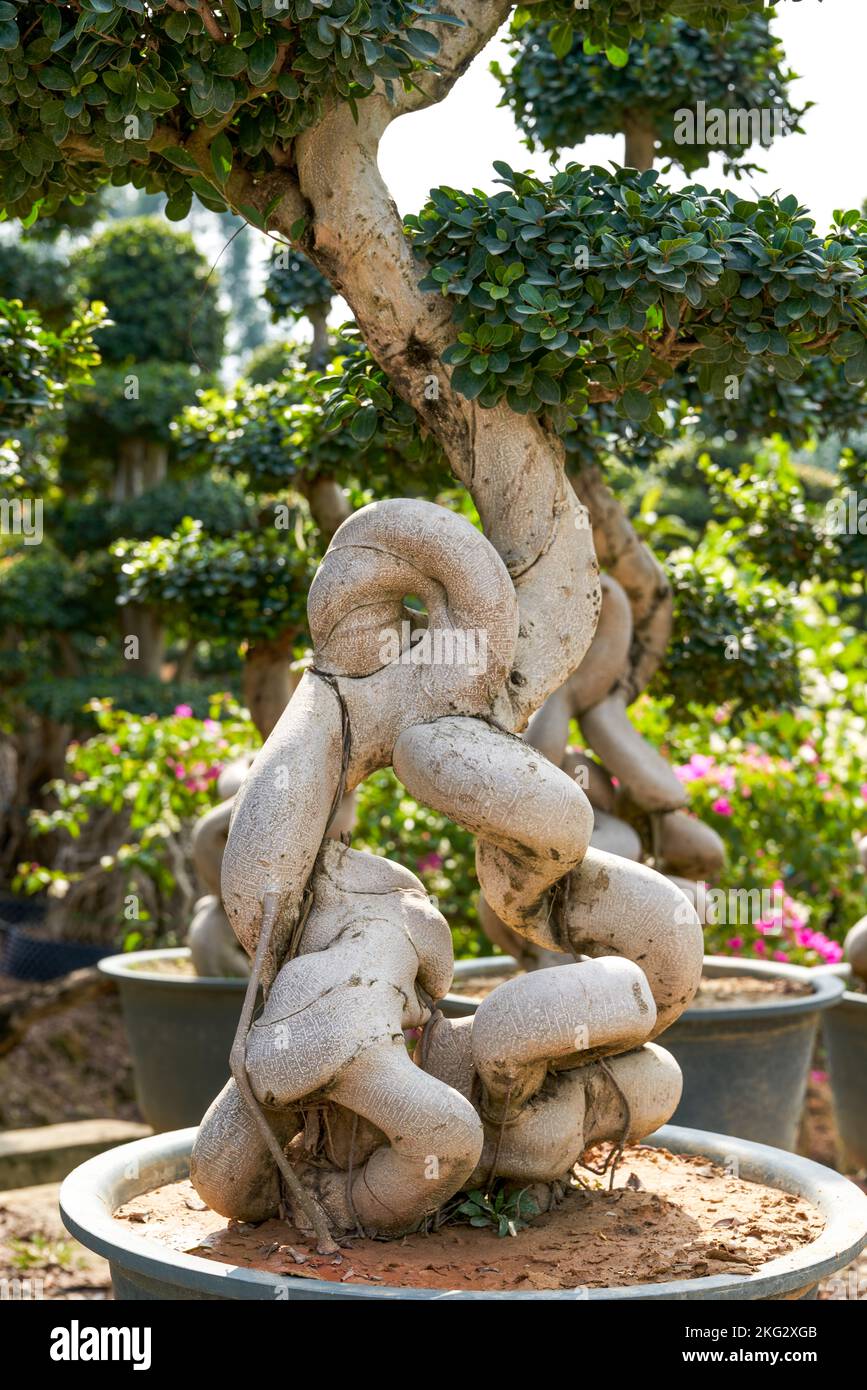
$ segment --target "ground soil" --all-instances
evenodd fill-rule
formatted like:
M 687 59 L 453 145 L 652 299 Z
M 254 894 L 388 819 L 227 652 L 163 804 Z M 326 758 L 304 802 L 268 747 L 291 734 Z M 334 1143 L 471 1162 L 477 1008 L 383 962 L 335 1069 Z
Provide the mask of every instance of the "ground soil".
M 188 1181 L 164 1187 L 122 1207 L 116 1217 L 161 1244 L 235 1265 L 339 1282 L 434 1288 L 523 1291 L 624 1286 L 717 1274 L 749 1275 L 771 1260 L 816 1238 L 824 1226 L 820 1214 L 801 1199 L 734 1178 L 707 1160 L 636 1145 L 626 1152 L 611 1192 L 603 1181 L 579 1169 L 584 1186 L 572 1188 L 559 1206 L 534 1218 L 515 1238 L 501 1237 L 493 1230 L 452 1223 L 390 1243 L 360 1238 L 349 1239 L 339 1257 L 317 1255 L 308 1238 L 277 1219 L 254 1226 L 226 1221 L 205 1208 Z
M 23 1128 L 89 1118 L 142 1119 L 135 1102 L 132 1068 L 118 997 L 109 995 L 33 1024 L 22 1043 L 0 1058 L 0 1129 Z M 0 995 L 28 988 L 21 982 L 0 975 Z
M 59 1184 L 46 1185 L 0 1193 L 0 1290 L 4 1299 L 103 1300 L 111 1298 L 111 1284 L 107 1262 L 88 1251 L 69 1236 L 62 1224 L 58 1207 Z

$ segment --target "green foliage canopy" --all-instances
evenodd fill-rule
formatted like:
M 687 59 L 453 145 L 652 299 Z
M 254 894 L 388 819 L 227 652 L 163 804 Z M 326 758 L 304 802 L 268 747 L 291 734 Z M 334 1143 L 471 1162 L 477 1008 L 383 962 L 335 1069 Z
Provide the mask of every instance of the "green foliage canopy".
M 57 407 L 69 392 L 92 380 L 91 372 L 100 359 L 93 336 L 105 319 L 103 306 L 92 306 L 78 314 L 67 327 L 55 331 L 46 327 L 37 311 L 23 306 L 20 301 L 0 299 L 0 412 L 4 434 L 25 427 L 40 410 Z
M 702 392 L 719 394 L 757 358 L 771 360 L 779 377 L 796 381 L 814 351 L 844 363 L 847 379 L 856 384 L 867 379 L 867 221 L 853 211 L 824 239 L 795 197 L 750 199 L 693 185 L 677 193 L 660 183 L 656 172 L 609 171 L 572 164 L 548 182 L 495 163 L 506 189 L 494 195 L 437 188 L 420 215 L 406 220 L 417 253 L 430 267 L 421 286 L 453 297 L 456 340 L 444 353 L 456 390 L 488 407 L 504 399 L 517 413 L 544 412 L 565 433 L 589 400 L 615 400 L 621 415 L 662 436 L 663 385 L 682 361 L 691 360 Z
M 81 297 L 106 303 L 113 325 L 98 337 L 103 361 L 108 365 L 147 362 L 197 364 L 210 371 L 219 365 L 223 348 L 224 316 L 218 307 L 216 282 L 208 277 L 208 264 L 189 234 L 175 231 L 159 218 L 146 217 L 112 224 L 92 239 L 73 259 L 72 269 Z
M 330 283 L 302 253 L 295 252 L 283 246 L 277 246 L 273 251 L 269 264 L 265 292 L 265 297 L 272 310 L 272 317 L 276 323 L 284 319 L 294 322 L 312 311 L 326 312 L 335 292 Z
M 435 61 L 442 26 L 455 20 L 406 0 L 214 0 L 202 8 L 169 0 L 46 0 L 0 0 L 0 202 L 10 215 L 25 218 L 53 212 L 67 196 L 91 191 L 108 181 L 168 194 L 167 215 L 180 220 L 188 212 L 193 194 L 218 212 L 227 208 L 225 189 L 234 168 L 258 175 L 271 172 L 296 135 L 317 121 L 329 98 L 358 102 L 382 79 L 387 91 Z M 589 37 L 604 43 L 622 42 L 670 9 L 701 23 L 721 22 L 761 8 L 761 0 L 595 0 L 589 22 Z M 549 0 L 543 12 L 567 23 L 575 12 L 568 0 Z M 241 199 L 236 209 L 256 225 L 264 225 L 263 213 Z
M 276 640 L 287 632 L 304 630 L 306 622 L 306 599 L 320 556 L 305 518 L 294 513 L 286 527 L 266 526 L 224 537 L 206 534 L 201 522 L 186 518 L 169 538 L 155 537 L 141 542 L 119 541 L 112 550 L 120 565 L 120 603 L 141 603 L 160 610 L 189 632 L 195 640 L 208 637 L 251 642 Z

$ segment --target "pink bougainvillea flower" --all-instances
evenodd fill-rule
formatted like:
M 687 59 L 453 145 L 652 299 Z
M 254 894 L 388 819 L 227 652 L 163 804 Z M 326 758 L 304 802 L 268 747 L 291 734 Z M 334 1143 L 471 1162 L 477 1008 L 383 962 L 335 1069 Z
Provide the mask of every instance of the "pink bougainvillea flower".
M 732 816 L 732 805 L 726 797 L 720 797 L 712 803 L 711 810 L 717 814 L 723 816 Z
M 736 953 L 740 952 L 743 948 L 744 943 L 742 937 L 731 937 L 726 943 L 727 947 L 733 952 Z
M 219 732 L 220 726 L 218 722 L 210 718 L 206 718 L 203 722 L 203 727 L 206 732 L 210 734 L 214 734 Z
M 759 956 L 765 956 L 767 952 L 767 948 L 765 943 L 763 940 L 759 940 L 754 943 L 753 949 L 756 955 Z
M 816 774 L 816 783 L 820 786 L 827 786 L 830 782 L 830 775 L 824 771 L 818 771 Z
M 712 756 L 700 754 L 693 754 L 688 763 L 675 767 L 675 773 L 681 781 L 687 783 L 705 778 L 714 766 L 715 760 Z
M 437 854 L 432 852 L 417 860 L 417 867 L 418 871 L 423 872 L 426 870 L 436 870 L 442 867 L 443 862 L 442 858 Z
M 723 791 L 730 792 L 735 789 L 736 782 L 734 770 L 727 767 L 718 770 L 715 780 Z
M 179 704 L 174 709 L 174 715 L 178 717 L 188 718 L 193 716 L 193 710 L 188 704 Z
M 811 764 L 818 761 L 818 756 L 814 747 L 809 743 L 805 742 L 798 748 L 798 754 L 802 760 Z
M 773 954 L 773 959 L 782 962 L 788 962 L 788 956 L 786 952 L 782 950 L 776 950 Z
M 863 800 L 867 803 L 867 783 L 863 783 L 860 787 L 860 795 Z

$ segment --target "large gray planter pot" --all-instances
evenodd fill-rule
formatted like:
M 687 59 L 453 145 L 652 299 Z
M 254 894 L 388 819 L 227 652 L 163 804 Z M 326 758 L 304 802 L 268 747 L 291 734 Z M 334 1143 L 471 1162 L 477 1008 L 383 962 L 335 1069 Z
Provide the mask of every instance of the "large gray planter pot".
M 138 1104 L 145 1119 L 157 1132 L 197 1125 L 210 1104 L 229 1078 L 229 1055 L 245 995 L 246 979 L 208 978 L 160 973 L 154 967 L 160 962 L 190 959 L 187 947 L 126 953 L 101 960 L 97 968 L 117 981 L 133 1063 Z
M 339 1284 L 251 1270 L 172 1251 L 112 1220 L 112 1213 L 124 1203 L 163 1184 L 187 1178 L 195 1129 L 155 1136 L 116 1148 L 84 1163 L 65 1180 L 59 1197 L 65 1226 L 75 1238 L 110 1262 L 115 1295 L 118 1300 L 458 1300 L 462 1301 L 497 1300 L 723 1300 L 752 1301 L 809 1297 L 820 1280 L 847 1266 L 867 1244 L 867 1196 L 841 1175 L 803 1158 L 723 1136 L 666 1126 L 648 1141 L 677 1152 L 702 1155 L 723 1164 L 737 1163 L 740 1176 L 807 1199 L 822 1212 L 826 1224 L 820 1236 L 807 1246 L 769 1262 L 762 1271 L 749 1275 L 722 1275 L 621 1288 L 536 1291 L 528 1293 L 425 1289 Z
M 724 1006 L 704 1009 L 690 1008 L 657 1040 L 676 1057 L 684 1076 L 683 1096 L 673 1119 L 676 1123 L 715 1131 L 783 1149 L 795 1148 L 820 1017 L 840 1001 L 845 987 L 838 978 L 789 965 L 720 957 L 705 957 L 705 977 L 749 975 L 758 978 L 787 978 L 811 985 L 812 993 L 804 997 L 781 998 L 746 1006 Z
M 827 1052 L 836 1124 L 844 1160 L 858 1170 L 867 1169 L 867 995 L 846 990 L 837 1006 L 823 1017 L 823 1034 Z
M 731 1135 L 789 1150 L 795 1147 L 820 1015 L 833 1018 L 837 1010 L 824 1014 L 843 997 L 844 985 L 835 973 L 775 963 L 709 956 L 704 959 L 705 977 L 748 976 L 759 978 L 787 978 L 812 985 L 811 995 L 737 1007 L 690 1008 L 657 1040 L 676 1057 L 684 1076 L 683 1097 L 672 1120 L 679 1125 Z M 500 974 L 514 964 L 511 957 L 499 956 L 456 963 L 455 979 Z M 474 1013 L 478 1001 L 450 993 L 442 1003 L 443 1012 L 452 1018 Z M 849 1070 L 852 1085 L 857 1075 L 854 1065 Z M 867 1118 L 862 1117 L 862 1134 L 867 1125 Z

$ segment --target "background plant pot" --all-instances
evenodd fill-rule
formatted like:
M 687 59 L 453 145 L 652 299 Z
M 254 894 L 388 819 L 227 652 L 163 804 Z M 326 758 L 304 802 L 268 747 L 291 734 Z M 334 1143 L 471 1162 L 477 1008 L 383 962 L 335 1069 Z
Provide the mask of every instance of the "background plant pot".
M 158 1131 L 196 1125 L 229 1076 L 229 1055 L 245 993 L 247 980 L 235 978 L 207 978 L 158 972 L 154 966 L 172 961 L 190 961 L 187 947 L 126 953 L 102 959 L 98 968 L 117 981 L 133 1060 L 138 1104 L 145 1119 Z
M 847 990 L 838 1005 L 823 1017 L 823 1036 L 827 1052 L 836 1123 L 844 1160 L 859 1170 L 867 1169 L 867 995 Z
M 517 971 L 519 966 L 513 957 L 504 955 L 457 960 L 454 964 L 454 984 L 473 977 L 493 977 Z M 446 1017 L 463 1017 L 474 1013 L 478 1005 L 479 999 L 450 992 L 439 1003 L 440 1009 Z
M 22 981 L 46 981 L 85 967 L 93 966 L 110 953 L 112 947 L 45 938 L 31 927 L 22 925 L 9 925 L 4 922 L 0 924 L 0 973 Z
M 242 1268 L 167 1249 L 111 1218 L 120 1205 L 161 1185 L 187 1178 L 195 1129 L 150 1137 L 106 1152 L 78 1167 L 64 1182 L 60 1196 L 61 1215 L 72 1236 L 110 1261 L 115 1297 L 120 1300 L 450 1300 L 534 1300 L 575 1301 L 575 1290 L 553 1290 L 528 1293 L 403 1288 L 327 1282 Z M 677 1152 L 702 1155 L 721 1164 L 737 1162 L 740 1177 L 804 1197 L 822 1211 L 826 1224 L 820 1236 L 807 1246 L 771 1261 L 762 1271 L 748 1275 L 719 1275 L 625 1288 L 580 1290 L 581 1300 L 756 1300 L 809 1297 L 818 1282 L 853 1261 L 867 1242 L 867 1197 L 844 1177 L 809 1160 L 729 1137 L 666 1126 L 648 1141 Z
M 730 1134 L 783 1149 L 793 1149 L 796 1141 L 820 1015 L 840 1000 L 845 986 L 836 976 L 794 966 L 722 957 L 705 957 L 705 977 L 744 976 L 767 979 L 782 978 L 810 984 L 813 993 L 802 997 L 782 997 L 755 1004 L 689 1008 L 657 1040 L 672 1053 L 681 1067 L 684 1079 L 683 1096 L 672 1120 L 678 1124 Z

